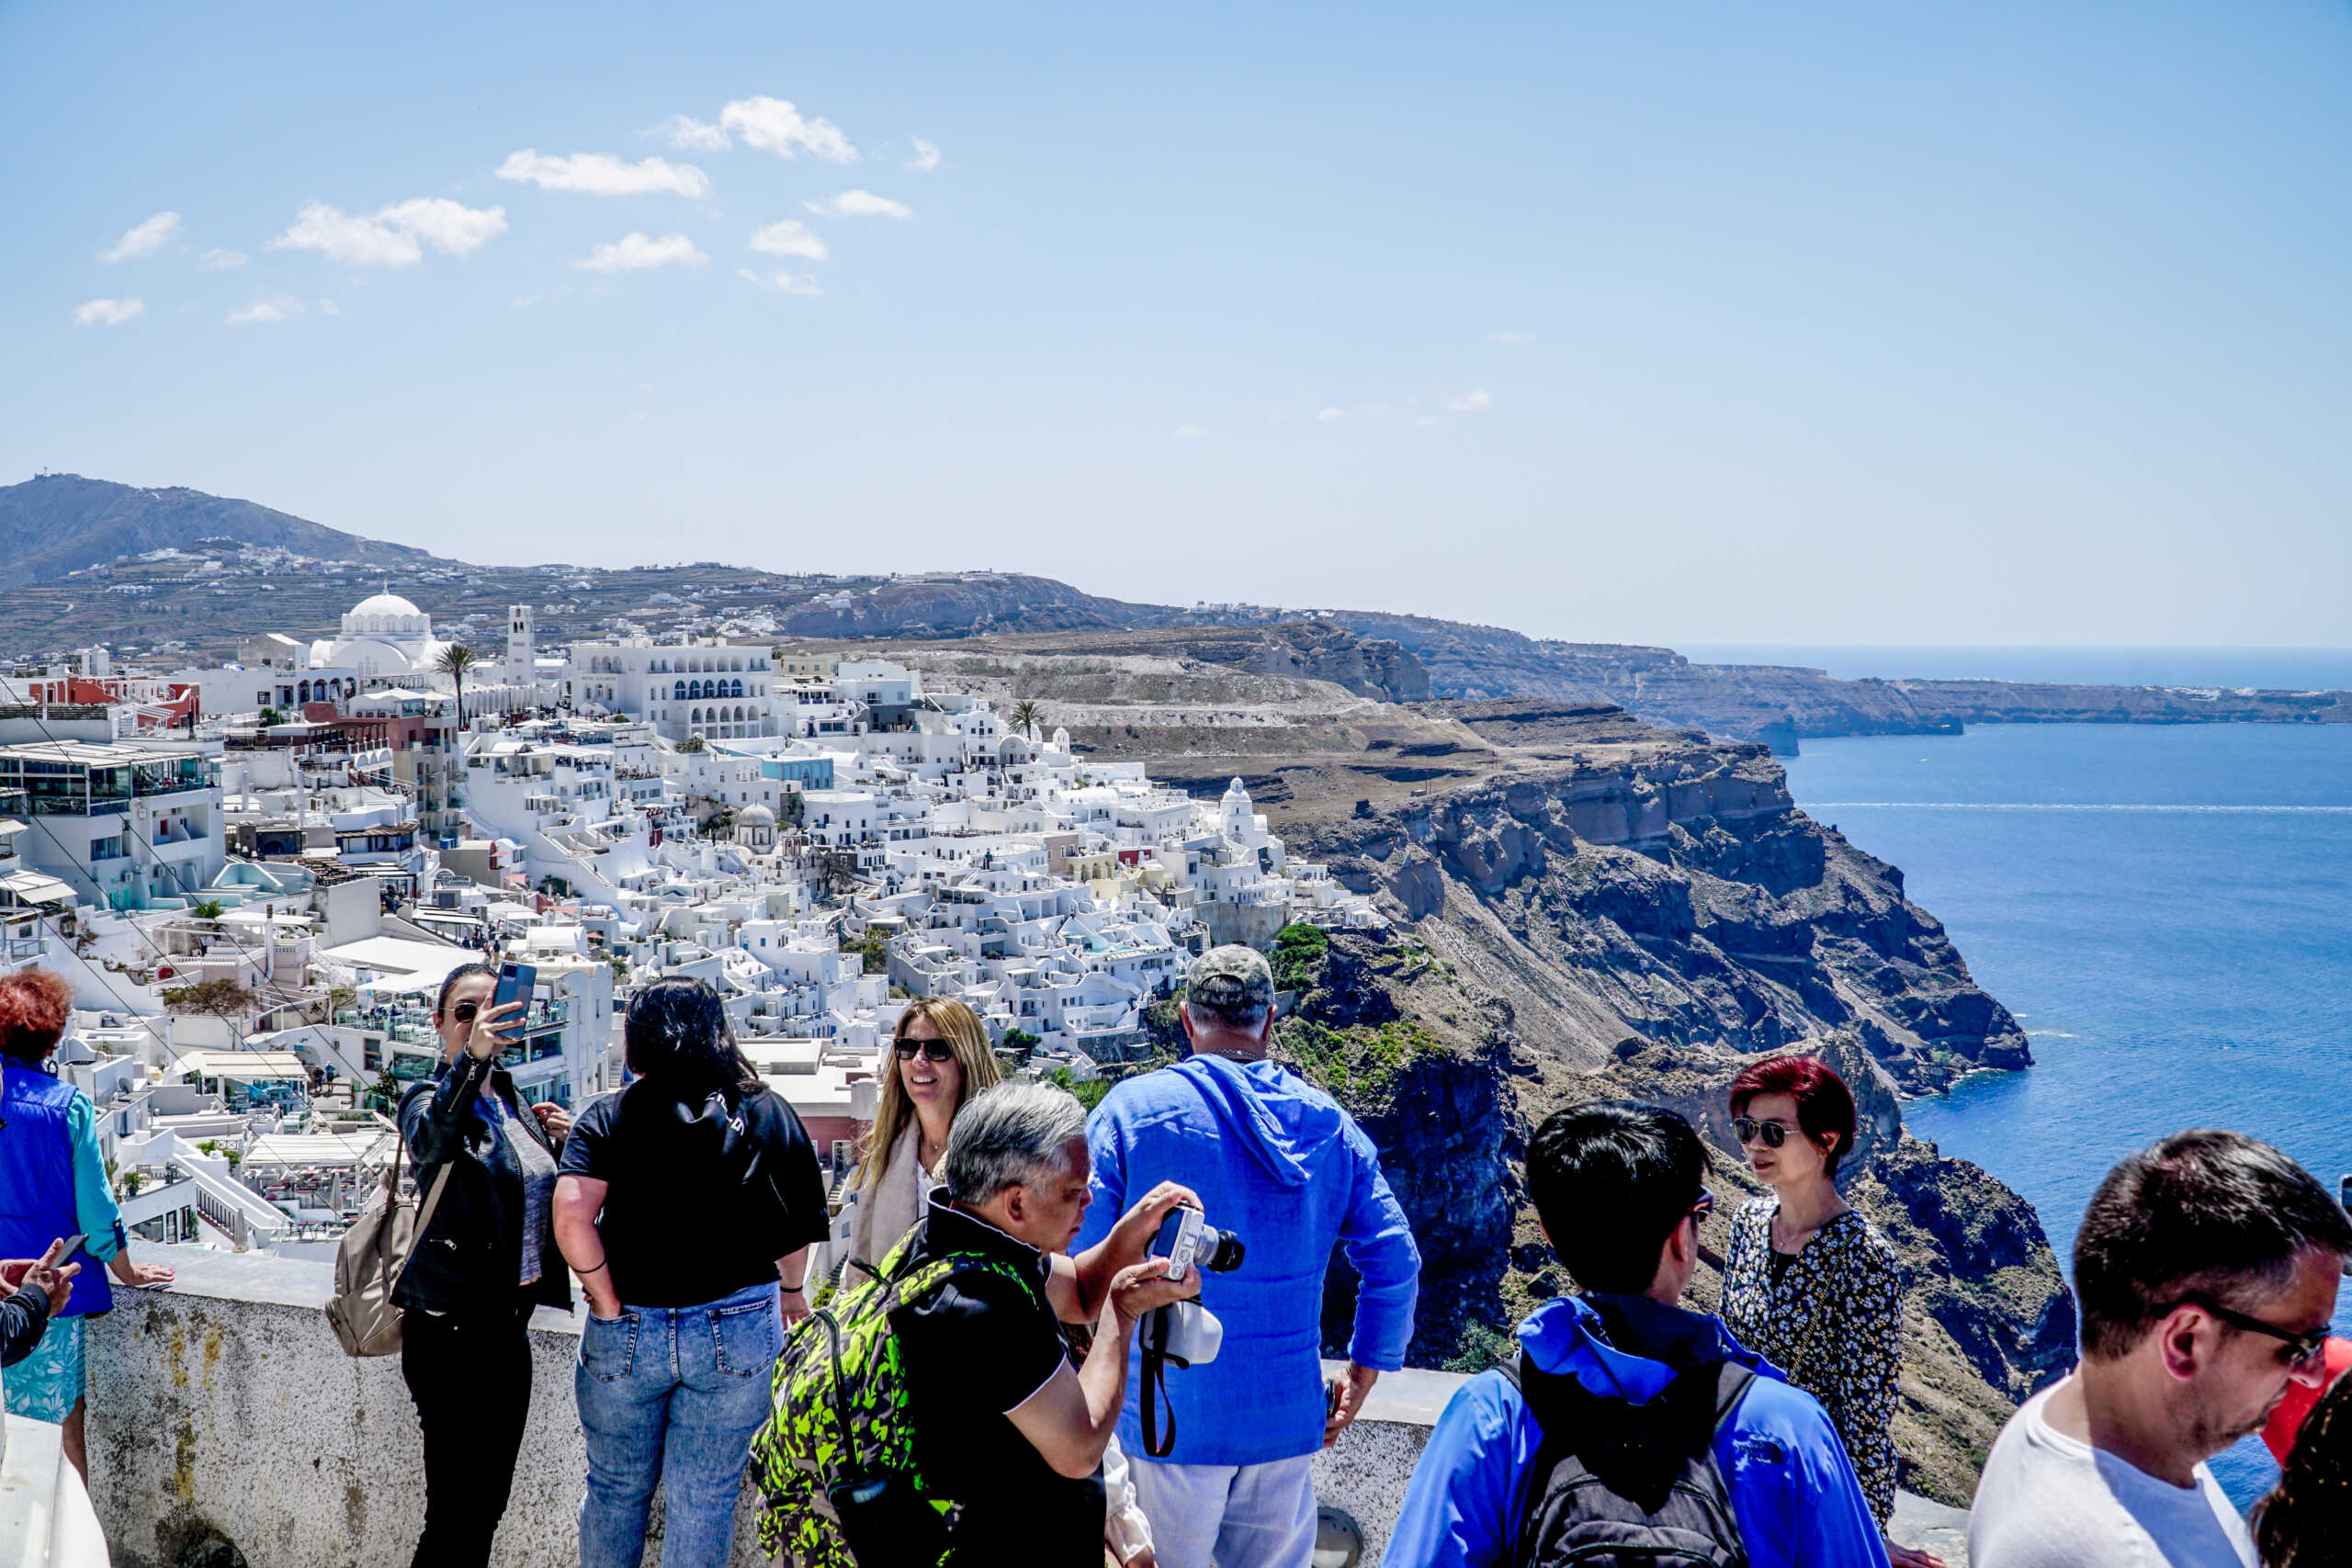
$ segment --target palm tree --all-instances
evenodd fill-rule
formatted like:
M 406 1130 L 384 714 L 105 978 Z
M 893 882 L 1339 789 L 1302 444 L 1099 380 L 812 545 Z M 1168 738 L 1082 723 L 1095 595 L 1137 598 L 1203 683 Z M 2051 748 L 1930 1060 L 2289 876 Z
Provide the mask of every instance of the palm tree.
M 1034 700 L 1023 699 L 1012 705 L 1010 716 L 1015 731 L 1025 737 L 1042 719 L 1042 709 L 1039 704 Z
M 463 682 L 465 676 L 478 662 L 476 656 L 465 644 L 453 643 L 446 645 L 440 649 L 435 661 L 435 669 L 452 679 L 456 694 L 459 729 L 463 730 L 465 718 L 463 708 Z

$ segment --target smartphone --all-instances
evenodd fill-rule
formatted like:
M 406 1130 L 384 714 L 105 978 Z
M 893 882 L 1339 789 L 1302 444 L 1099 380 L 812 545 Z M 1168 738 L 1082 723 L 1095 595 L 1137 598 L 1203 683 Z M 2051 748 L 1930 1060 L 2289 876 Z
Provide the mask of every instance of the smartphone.
M 64 1249 L 56 1261 L 60 1268 L 74 1261 L 75 1256 L 83 1250 L 88 1239 L 87 1233 L 80 1233 L 67 1238 Z
M 536 985 L 536 965 L 509 961 L 502 964 L 492 1000 L 492 1007 L 502 1007 L 517 1001 L 528 1005 Z

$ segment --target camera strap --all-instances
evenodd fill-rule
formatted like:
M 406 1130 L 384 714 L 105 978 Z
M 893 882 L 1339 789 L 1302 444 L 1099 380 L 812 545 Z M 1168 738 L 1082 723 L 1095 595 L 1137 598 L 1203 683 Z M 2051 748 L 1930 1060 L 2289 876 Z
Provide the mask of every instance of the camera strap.
M 1165 1374 L 1167 1361 L 1166 1349 L 1171 1308 L 1163 1306 L 1148 1313 L 1140 1335 L 1141 1361 L 1140 1421 L 1147 1457 L 1164 1460 L 1172 1450 L 1176 1435 L 1176 1415 L 1166 1395 Z M 1161 1405 L 1166 1405 L 1164 1434 L 1159 1417 Z

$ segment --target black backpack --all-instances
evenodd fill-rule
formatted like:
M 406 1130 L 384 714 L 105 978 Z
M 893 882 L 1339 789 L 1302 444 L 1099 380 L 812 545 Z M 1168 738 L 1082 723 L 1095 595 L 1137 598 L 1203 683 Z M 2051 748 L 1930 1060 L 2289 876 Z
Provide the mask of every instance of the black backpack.
M 1682 1371 L 1657 1398 L 1643 1405 L 1591 1393 L 1574 1377 L 1544 1373 L 1522 1358 L 1499 1369 L 1521 1393 L 1543 1434 L 1521 1509 L 1516 1568 L 1745 1568 L 1748 1562 L 1712 1442 L 1753 1380 L 1751 1369 L 1730 1360 L 1700 1363 Z

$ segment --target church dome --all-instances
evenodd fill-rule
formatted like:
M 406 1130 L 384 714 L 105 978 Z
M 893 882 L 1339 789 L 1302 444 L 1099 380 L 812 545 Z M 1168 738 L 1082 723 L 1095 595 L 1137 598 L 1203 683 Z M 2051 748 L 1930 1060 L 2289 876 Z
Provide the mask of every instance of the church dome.
M 368 598 L 353 607 L 348 614 L 355 616 L 379 615 L 383 616 L 419 617 L 423 614 L 413 603 L 399 595 L 385 592 Z
M 740 813 L 737 819 L 740 825 L 747 827 L 773 827 L 775 822 L 775 813 L 763 805 L 752 804 Z

